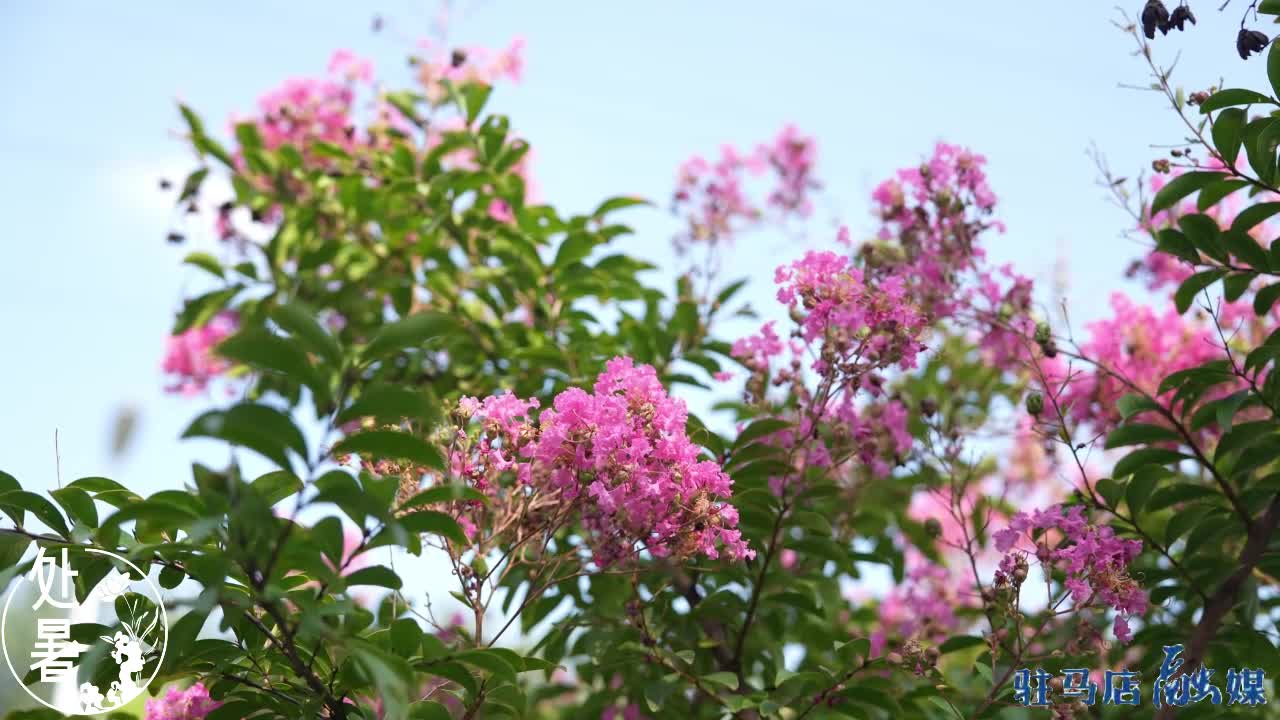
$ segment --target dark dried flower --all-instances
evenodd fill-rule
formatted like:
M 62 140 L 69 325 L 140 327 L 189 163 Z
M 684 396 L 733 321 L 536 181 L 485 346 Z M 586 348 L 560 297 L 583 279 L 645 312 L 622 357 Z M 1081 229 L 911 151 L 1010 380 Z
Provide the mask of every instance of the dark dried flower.
M 1196 18 L 1188 6 L 1184 4 L 1177 7 L 1172 12 L 1168 21 L 1168 24 L 1171 28 L 1176 26 L 1179 31 L 1185 30 L 1185 23 L 1189 21 L 1192 25 L 1196 25 Z
M 1141 22 L 1145 36 L 1149 39 L 1154 39 L 1156 30 L 1160 30 L 1162 34 L 1167 34 L 1169 27 L 1170 15 L 1167 9 L 1160 0 L 1148 0 L 1141 13 Z
M 1249 30 L 1242 28 L 1237 38 L 1236 46 L 1239 54 L 1242 59 L 1247 59 L 1251 53 L 1261 52 L 1269 43 L 1270 39 L 1264 34 L 1255 30 Z

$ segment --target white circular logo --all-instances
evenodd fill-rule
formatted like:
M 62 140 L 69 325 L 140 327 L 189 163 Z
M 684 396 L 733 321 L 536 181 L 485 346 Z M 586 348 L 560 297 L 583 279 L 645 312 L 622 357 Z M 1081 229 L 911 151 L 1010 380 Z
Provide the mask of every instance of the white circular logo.
M 30 574 L 19 578 L 10 590 L 0 618 L 0 641 L 8 668 L 30 696 L 42 704 L 66 715 L 98 714 L 115 710 L 131 702 L 154 680 L 164 658 L 168 629 L 165 605 L 157 588 L 135 564 L 113 553 L 92 548 L 75 548 L 73 552 L 87 554 L 74 570 L 66 546 L 55 556 L 40 547 Z M 33 603 L 15 602 L 28 580 L 38 595 Z

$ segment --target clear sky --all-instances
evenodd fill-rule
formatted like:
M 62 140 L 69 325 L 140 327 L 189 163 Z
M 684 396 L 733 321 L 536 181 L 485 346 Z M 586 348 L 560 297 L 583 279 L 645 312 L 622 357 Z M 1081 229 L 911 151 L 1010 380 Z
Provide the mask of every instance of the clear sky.
M 588 210 L 605 195 L 637 193 L 666 203 L 678 163 L 692 152 L 713 153 L 720 143 L 753 144 L 790 121 L 817 137 L 828 203 L 858 232 L 870 228 L 867 197 L 880 178 L 926 154 L 937 139 L 966 144 L 988 156 L 990 174 L 1009 232 L 991 242 L 991 254 L 1042 280 L 1050 279 L 1056 259 L 1066 258 L 1076 323 L 1105 311 L 1107 294 L 1121 286 L 1123 267 L 1141 248 L 1118 237 L 1127 219 L 1106 201 L 1086 149 L 1096 142 L 1120 174 L 1133 175 L 1155 156 L 1149 145 L 1179 141 L 1181 128 L 1157 95 L 1118 88 L 1118 82 L 1147 83 L 1145 66 L 1131 54 L 1131 39 L 1112 27 L 1113 4 L 1016 0 L 886 2 L 577 2 L 496 0 L 469 4 L 453 25 L 454 41 L 502 46 L 517 34 L 527 38 L 526 82 L 498 91 L 494 101 L 535 146 L 535 174 L 546 198 L 567 210 Z M 62 478 L 108 474 L 145 493 L 186 482 L 191 457 L 209 449 L 176 440 L 183 427 L 209 401 L 165 396 L 158 368 L 165 335 L 193 273 L 178 266 L 187 250 L 164 243 L 173 213 L 156 182 L 162 176 L 178 179 L 194 162 L 173 134 L 179 123 L 173 100 L 181 96 L 217 127 L 235 110 L 250 111 L 259 93 L 289 76 L 321 73 L 333 48 L 345 47 L 374 58 L 382 76 L 401 76 L 413 39 L 427 34 L 435 2 L 270 2 L 164 3 L 34 2 L 0 2 L 0 193 L 6 254 L 0 273 L 0 466 L 36 490 L 55 485 L 54 431 L 60 434 Z M 1213 3 L 1198 2 L 1201 25 L 1158 41 L 1165 58 L 1182 49 L 1181 81 L 1196 89 L 1226 76 L 1228 84 L 1263 83 L 1264 61 L 1242 62 L 1232 48 L 1239 7 L 1221 16 Z M 750 274 L 758 304 L 768 305 L 773 266 L 828 238 L 819 223 L 809 240 L 767 234 L 748 238 L 733 255 L 727 276 Z M 630 212 L 638 233 L 625 247 L 667 264 L 675 220 L 663 210 Z M 113 417 L 123 405 L 140 409 L 139 435 L 125 457 L 111 458 L 108 439 Z M 388 30 L 376 36 L 369 28 L 375 13 L 387 18 Z

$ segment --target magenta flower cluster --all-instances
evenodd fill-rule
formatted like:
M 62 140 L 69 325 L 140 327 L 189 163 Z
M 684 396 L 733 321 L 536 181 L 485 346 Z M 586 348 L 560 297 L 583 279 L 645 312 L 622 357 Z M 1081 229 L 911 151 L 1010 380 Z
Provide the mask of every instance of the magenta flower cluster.
M 189 395 L 202 392 L 212 380 L 228 370 L 231 363 L 213 353 L 213 347 L 236 331 L 238 320 L 234 313 L 225 312 L 217 315 L 204 324 L 168 338 L 162 365 L 163 372 L 171 378 L 166 391 Z
M 1090 525 L 1081 506 L 1053 506 L 1030 514 L 1015 513 L 1007 527 L 993 534 L 995 548 L 1005 555 L 996 574 L 996 585 L 1009 583 L 1015 571 L 1018 552 L 1029 552 L 1017 546 L 1021 540 L 1032 541 L 1034 531 L 1056 531 L 1061 534 L 1061 541 L 1051 549 L 1043 538 L 1030 550 L 1047 569 L 1056 568 L 1067 575 L 1065 585 L 1077 607 L 1099 604 L 1114 609 L 1118 614 L 1114 628 L 1120 642 L 1130 641 L 1128 622 L 1123 616 L 1139 615 L 1147 611 L 1147 595 L 1129 573 L 1129 565 L 1141 552 L 1143 545 L 1140 540 L 1117 537 L 1111 527 Z
M 888 275 L 871 284 L 851 259 L 830 251 L 809 251 L 802 259 L 776 269 L 777 300 L 803 315 L 800 321 L 803 339 L 810 343 L 821 340 L 831 343 L 834 354 L 820 358 L 814 369 L 822 373 L 827 363 L 853 364 L 858 367 L 845 370 L 860 374 L 868 369 L 878 369 L 896 366 L 906 370 L 915 367 L 917 354 L 925 348 L 919 339 L 927 326 L 927 320 L 908 295 L 905 283 L 897 275 Z
M 793 217 L 807 217 L 812 211 L 811 193 L 821 186 L 815 177 L 816 144 L 812 138 L 802 135 L 794 126 L 788 125 L 770 142 L 760 144 L 746 154 L 729 145 L 722 146 L 719 159 L 712 162 L 700 156 L 692 156 L 679 168 L 673 206 L 674 211 L 685 220 L 687 227 L 675 241 L 682 248 L 698 242 L 716 243 L 730 240 L 738 233 L 750 228 L 766 217 L 766 210 L 772 210 L 782 222 Z M 748 186 L 749 178 L 762 176 L 772 171 L 772 185 L 763 204 L 756 199 Z
M 222 705 L 212 700 L 206 687 L 201 683 L 197 683 L 184 690 L 171 686 L 162 697 L 146 700 L 144 720 L 202 720 L 211 712 Z
M 1076 422 L 1086 424 L 1096 432 L 1105 432 L 1115 427 L 1121 419 L 1117 403 L 1120 397 L 1139 390 L 1155 397 L 1162 379 L 1173 373 L 1222 357 L 1222 351 L 1210 326 L 1189 322 L 1172 305 L 1160 314 L 1147 305 L 1139 304 L 1117 292 L 1111 299 L 1114 315 L 1088 324 L 1089 337 L 1080 347 L 1081 354 L 1090 359 L 1094 366 L 1072 376 L 1063 388 L 1059 402 Z M 1172 392 L 1158 398 L 1167 406 L 1172 400 Z M 1061 376 L 1066 373 L 1059 368 L 1052 374 Z M 1231 390 L 1221 389 L 1223 395 Z
M 716 462 L 700 459 L 700 449 L 686 436 L 687 411 L 683 401 L 668 396 L 651 365 L 635 365 L 629 357 L 612 358 L 591 391 L 573 387 L 555 396 L 552 407 L 542 411 L 535 426 L 532 413 L 538 406 L 537 400 L 521 400 L 510 394 L 460 401 L 461 414 L 481 419 L 484 432 L 472 452 L 453 454 L 452 468 L 483 491 L 494 491 L 497 474 L 513 473 L 517 483 L 543 495 L 554 496 L 579 509 L 594 561 L 601 566 L 613 565 L 643 548 L 655 556 L 724 555 L 736 560 L 755 556 L 737 529 L 738 513 L 728 502 L 733 482 Z
M 1007 265 L 996 269 L 984 264 L 985 253 L 980 243 L 982 233 L 990 229 L 1004 231 L 1003 224 L 990 218 L 998 201 L 985 175 L 986 158 L 957 145 L 937 143 L 932 156 L 921 165 L 898 170 L 894 178 L 884 181 L 872 195 L 881 224 L 876 241 L 860 248 L 869 273 L 897 276 L 908 285 L 908 296 L 934 321 L 956 318 L 974 331 L 974 338 L 993 365 L 1011 370 L 1028 357 L 1024 340 L 1035 327 L 1030 318 L 1032 283 Z

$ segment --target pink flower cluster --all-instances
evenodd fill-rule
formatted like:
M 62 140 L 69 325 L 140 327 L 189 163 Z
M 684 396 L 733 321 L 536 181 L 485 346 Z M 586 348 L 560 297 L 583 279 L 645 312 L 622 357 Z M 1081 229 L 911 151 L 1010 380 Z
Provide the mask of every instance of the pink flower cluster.
M 1096 432 L 1104 432 L 1114 427 L 1121 419 L 1117 405 L 1118 398 L 1133 392 L 1130 384 L 1153 396 L 1163 379 L 1174 372 L 1196 366 L 1223 356 L 1211 327 L 1189 321 L 1171 306 L 1160 314 L 1147 305 L 1140 305 L 1118 292 L 1110 299 L 1115 316 L 1088 324 L 1089 338 L 1080 348 L 1081 354 L 1100 366 L 1087 368 L 1071 377 L 1059 400 L 1076 422 L 1086 424 Z M 1160 399 L 1171 403 L 1171 393 Z
M 291 78 L 281 86 L 263 95 L 259 101 L 260 116 L 255 121 L 267 149 L 275 149 L 287 144 L 304 153 L 318 140 L 348 149 L 352 148 L 357 140 L 352 113 L 355 97 L 354 80 L 371 81 L 372 66 L 346 51 L 337 51 L 329 63 L 330 78 Z
M 424 40 L 419 44 L 425 55 L 414 58 L 417 78 L 430 102 L 439 103 L 447 97 L 446 81 L 456 84 L 478 83 L 492 85 L 499 80 L 506 79 L 516 83 L 521 81 L 524 68 L 524 38 L 516 37 L 507 48 L 496 53 L 486 48 L 476 47 L 453 49 L 444 48 L 429 40 Z
M 202 392 L 211 380 L 222 374 L 230 367 L 230 363 L 212 352 L 212 348 L 234 332 L 239 321 L 235 313 L 224 312 L 215 316 L 204 325 L 192 328 L 167 340 L 166 350 L 162 365 L 163 372 L 173 378 L 166 388 L 168 392 L 190 395 Z
M 992 270 L 984 265 L 985 253 L 978 240 L 987 229 L 1005 230 L 1001 222 L 989 219 L 998 201 L 987 182 L 984 157 L 959 146 L 938 142 L 931 157 L 922 165 L 899 170 L 894 178 L 884 181 L 873 193 L 877 216 L 882 222 L 875 241 L 865 244 L 860 250 L 868 275 L 894 275 L 907 285 L 906 293 L 933 320 L 956 318 L 971 329 L 990 363 L 1011 370 L 1026 357 L 1024 337 L 1030 335 L 1034 325 L 1030 317 L 1032 282 L 1007 266 Z
M 1046 568 L 1056 568 L 1067 575 L 1065 584 L 1077 608 L 1098 603 L 1112 608 L 1122 615 L 1140 615 L 1146 611 L 1148 600 L 1145 592 L 1129 573 L 1128 566 L 1141 552 L 1143 545 L 1140 540 L 1118 538 L 1110 527 L 1089 525 L 1081 506 L 1071 506 L 1064 511 L 1059 505 L 1030 514 L 1018 513 L 1011 518 L 1009 526 L 993 534 L 996 550 L 1006 553 L 996 574 L 996 585 L 1011 583 L 1018 552 L 1032 552 Z M 1033 541 L 1032 532 L 1056 529 L 1063 538 L 1052 550 L 1042 538 L 1031 550 L 1016 547 L 1021 540 Z M 1117 617 L 1115 632 L 1121 643 L 1130 641 L 1127 621 Z
M 893 588 L 879 603 L 879 627 L 871 636 L 871 657 L 877 657 L 884 653 L 892 639 L 909 640 L 926 640 L 939 644 L 962 627 L 963 621 L 957 616 L 957 609 L 972 605 L 972 599 L 963 596 L 956 590 L 963 585 L 943 567 L 917 557 L 908 570 L 903 583 Z
M 751 227 L 764 218 L 766 208 L 774 211 L 780 220 L 808 216 L 812 211 L 811 193 L 821 186 L 814 176 L 816 160 L 816 144 L 812 138 L 804 136 L 792 125 L 788 125 L 769 143 L 762 143 L 746 154 L 729 145 L 722 146 L 719 160 L 711 162 L 698 155 L 690 158 L 679 168 L 672 210 L 684 218 L 687 228 L 676 239 L 677 247 L 683 249 L 696 242 L 716 243 L 730 240 L 738 233 Z M 755 199 L 747 186 L 748 177 L 764 175 L 768 170 L 773 172 L 773 184 L 763 204 Z
M 163 697 L 146 700 L 144 720 L 202 720 L 211 712 L 222 705 L 212 700 L 206 687 L 201 683 L 197 683 L 184 690 L 171 686 Z
M 807 342 L 823 341 L 825 351 L 814 368 L 821 373 L 829 362 L 850 365 L 844 372 L 861 374 L 867 370 L 896 366 L 906 369 L 915 367 L 917 354 L 925 348 L 919 340 L 927 325 L 926 319 L 908 295 L 905 283 L 897 275 L 888 275 L 871 284 L 851 259 L 829 251 L 810 251 L 800 260 L 776 269 L 777 300 L 801 313 L 802 336 Z
M 580 510 L 594 561 L 604 567 L 633 555 L 638 544 L 656 556 L 687 556 L 698 553 L 714 559 L 722 553 L 735 560 L 755 556 L 737 529 L 738 511 L 725 501 L 731 494 L 732 481 L 715 462 L 699 460 L 700 449 L 685 434 L 687 411 L 683 402 L 668 396 L 651 365 L 636 366 L 629 357 L 610 359 L 591 392 L 573 387 L 555 396 L 552 407 L 542 411 L 535 426 L 531 414 L 539 403 L 506 394 L 483 399 L 463 398 L 459 413 L 481 419 L 484 434 L 471 452 L 453 454 L 453 469 L 483 491 L 494 491 L 497 474 L 513 473 L 517 482 L 544 496 L 556 497 Z

